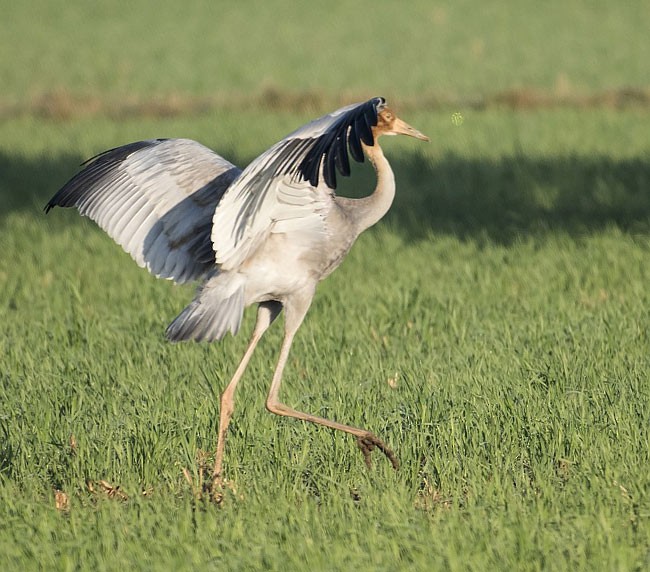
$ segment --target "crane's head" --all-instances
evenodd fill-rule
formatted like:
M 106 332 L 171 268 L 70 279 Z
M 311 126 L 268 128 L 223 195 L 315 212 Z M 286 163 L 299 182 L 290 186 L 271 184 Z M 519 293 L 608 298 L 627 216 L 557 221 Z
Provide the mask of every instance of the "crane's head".
M 377 113 L 377 125 L 372 128 L 375 139 L 382 135 L 395 135 L 399 134 L 406 135 L 425 141 L 429 141 L 428 137 L 399 118 L 395 114 L 389 107 L 385 106 Z

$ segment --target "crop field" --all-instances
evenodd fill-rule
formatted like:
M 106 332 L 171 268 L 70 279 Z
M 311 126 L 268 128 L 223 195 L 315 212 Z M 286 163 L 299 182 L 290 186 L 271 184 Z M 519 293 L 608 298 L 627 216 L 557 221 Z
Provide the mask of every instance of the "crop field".
M 0 570 L 650 570 L 650 71 L 648 2 L 383 2 L 120 2 L 0 2 L 0 496 Z M 138 267 L 101 229 L 71 209 L 42 213 L 46 202 L 94 153 L 153 136 L 196 138 L 241 167 L 298 126 L 338 106 L 382 94 L 402 117 L 432 138 L 429 144 L 400 137 L 380 141 L 397 179 L 397 197 L 386 219 L 362 235 L 340 268 L 322 284 L 294 344 L 284 378 L 281 399 L 291 407 L 367 428 L 393 446 L 402 466 L 396 472 L 378 451 L 369 471 L 353 439 L 321 427 L 271 415 L 263 407 L 283 334 L 276 323 L 260 343 L 239 388 L 224 457 L 228 486 L 219 505 L 201 495 L 202 468 L 211 467 L 218 429 L 219 397 L 245 349 L 255 312 L 249 308 L 240 334 L 214 344 L 169 344 L 163 336 L 166 326 L 192 298 L 195 286 L 157 280 Z M 373 190 L 374 173 L 364 164 L 340 188 L 341 195 L 362 196 Z

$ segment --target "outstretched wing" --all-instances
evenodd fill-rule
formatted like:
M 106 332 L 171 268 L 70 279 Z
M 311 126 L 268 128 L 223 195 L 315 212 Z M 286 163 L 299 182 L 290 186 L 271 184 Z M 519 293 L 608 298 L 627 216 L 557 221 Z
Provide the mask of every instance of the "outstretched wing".
M 226 269 L 237 268 L 261 243 L 269 233 L 300 229 L 307 230 L 322 223 L 321 214 L 324 200 L 336 187 L 336 170 L 346 177 L 351 173 L 348 151 L 356 161 L 363 162 L 364 156 L 361 143 L 372 146 L 374 142 L 372 129 L 377 123 L 378 112 L 387 104 L 383 98 L 378 97 L 365 102 L 347 106 L 301 127 L 254 160 L 228 190 L 217 207 L 213 219 L 212 237 L 216 262 Z
M 133 143 L 107 151 L 91 159 L 82 170 L 54 195 L 45 208 L 46 213 L 55 206 L 77 207 L 80 213 L 91 218 L 131 255 L 140 266 L 148 269 L 152 274 L 181 283 L 197 279 L 214 267 L 215 259 L 210 237 L 213 215 L 217 204 L 230 184 L 242 171 L 209 149 L 194 141 L 185 139 L 158 139 Z

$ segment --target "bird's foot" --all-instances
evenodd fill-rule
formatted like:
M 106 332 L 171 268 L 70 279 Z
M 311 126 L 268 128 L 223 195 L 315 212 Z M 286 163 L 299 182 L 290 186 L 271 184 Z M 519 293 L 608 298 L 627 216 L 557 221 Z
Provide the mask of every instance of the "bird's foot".
M 364 435 L 357 437 L 357 444 L 361 450 L 366 464 L 369 469 L 372 465 L 371 454 L 374 449 L 377 448 L 388 458 L 395 470 L 399 469 L 399 463 L 395 454 L 383 441 L 373 434 L 367 431 Z
M 201 501 L 211 501 L 219 505 L 223 503 L 225 495 L 230 491 L 234 495 L 238 494 L 232 482 L 224 478 L 218 473 L 211 474 L 201 465 L 198 474 L 198 482 L 194 480 L 190 472 L 186 467 L 182 469 L 183 474 L 192 491 L 195 498 Z
M 220 473 L 214 473 L 212 477 L 211 483 L 209 487 L 209 495 L 210 499 L 218 505 L 222 503 L 224 499 L 225 489 L 228 483 L 222 476 Z
M 234 482 L 225 478 L 220 474 L 214 474 L 208 491 L 209 495 L 209 499 L 216 504 L 220 505 L 224 503 L 227 495 L 232 500 L 243 500 L 243 494 L 239 494 L 235 486 Z

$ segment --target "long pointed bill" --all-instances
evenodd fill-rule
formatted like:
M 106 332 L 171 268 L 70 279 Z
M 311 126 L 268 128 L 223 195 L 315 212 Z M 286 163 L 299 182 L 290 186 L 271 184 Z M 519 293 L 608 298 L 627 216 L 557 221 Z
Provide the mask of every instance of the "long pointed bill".
M 392 125 L 391 131 L 396 134 L 401 134 L 409 136 L 425 141 L 431 140 L 425 135 L 408 124 L 399 118 L 395 118 L 395 119 Z

